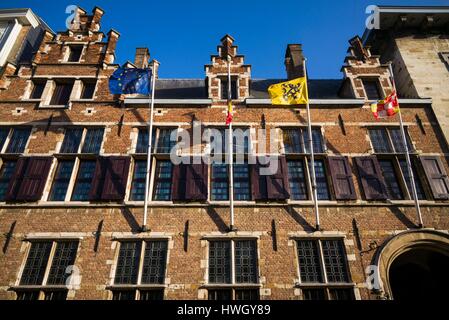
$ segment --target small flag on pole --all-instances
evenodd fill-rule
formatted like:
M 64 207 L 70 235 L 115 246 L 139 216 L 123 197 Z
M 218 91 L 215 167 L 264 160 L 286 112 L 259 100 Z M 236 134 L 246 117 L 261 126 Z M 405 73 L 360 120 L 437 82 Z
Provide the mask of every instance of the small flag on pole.
M 233 111 L 232 102 L 229 98 L 228 101 L 228 108 L 226 120 L 226 125 L 230 125 L 228 124 L 232 123 L 233 117 L 233 113 L 232 115 Z
M 111 94 L 139 94 L 148 95 L 151 91 L 150 87 L 151 79 L 151 69 L 146 69 L 130 68 L 120 67 L 112 74 L 109 80 L 109 87 Z
M 268 91 L 272 101 L 272 105 L 289 105 L 308 104 L 308 98 L 307 77 L 302 77 L 285 82 L 272 85 L 268 88 Z
M 372 111 L 375 118 L 377 119 L 389 117 L 396 115 L 399 111 L 399 104 L 396 92 L 394 90 L 390 95 L 383 100 L 379 101 L 375 103 L 371 104 L 371 111 Z

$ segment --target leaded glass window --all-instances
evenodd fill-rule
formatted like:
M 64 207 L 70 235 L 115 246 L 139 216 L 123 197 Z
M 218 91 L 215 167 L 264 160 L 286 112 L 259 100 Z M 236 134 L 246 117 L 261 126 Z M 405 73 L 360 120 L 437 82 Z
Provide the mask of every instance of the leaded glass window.
M 256 245 L 255 241 L 249 240 L 239 240 L 235 242 L 235 278 L 236 283 L 257 283 L 257 258 Z
M 249 168 L 247 164 L 233 164 L 234 187 L 234 199 L 237 201 L 247 201 L 251 199 L 250 187 Z
M 85 201 L 89 200 L 89 195 L 94 174 L 96 165 L 96 161 L 86 161 L 82 160 L 84 161 L 80 161 L 77 178 L 76 179 L 74 188 L 72 196 L 72 201 Z
M 103 139 L 104 132 L 104 128 L 88 128 L 86 134 L 81 152 L 84 153 L 98 154 L 100 151 Z
M 137 278 L 138 274 L 139 262 L 141 251 L 141 241 L 137 242 L 122 242 L 120 245 L 120 250 L 116 268 L 115 279 L 114 284 L 137 284 Z
M 67 279 L 70 274 L 67 271 L 67 267 L 73 265 L 75 260 L 78 246 L 78 242 L 60 242 L 56 244 L 56 249 L 54 255 L 53 260 L 47 282 L 47 284 L 58 285 L 64 285 Z
M 157 161 L 154 185 L 154 200 L 159 201 L 167 201 L 171 200 L 172 175 L 172 163 L 170 160 L 166 161 L 167 160 L 160 160 L 162 161 Z
M 25 150 L 25 148 L 30 136 L 31 130 L 30 128 L 13 128 L 12 131 L 11 137 L 9 141 L 8 145 L 6 149 L 6 153 L 23 153 Z
M 229 192 L 228 185 L 229 187 L 228 176 L 228 164 L 219 164 L 213 163 L 211 167 L 211 200 L 216 201 L 221 201 L 228 200 L 229 196 Z
M 378 153 L 390 153 L 392 152 L 392 148 L 390 144 L 387 132 L 384 128 L 380 128 L 378 129 L 369 129 L 369 135 L 375 152 Z
M 178 129 L 169 128 L 171 129 L 165 128 L 163 129 L 159 128 L 158 133 L 157 143 L 155 153 L 164 154 L 168 154 L 170 153 L 172 148 L 176 145 L 177 141 L 175 140 L 171 140 L 171 134 L 175 129 L 175 131 Z
M 330 196 L 327 177 L 324 161 L 325 160 L 316 159 L 315 162 L 315 172 L 317 191 L 317 199 L 320 200 L 330 200 Z
M 60 153 L 78 153 L 79 146 L 82 138 L 83 130 L 82 128 L 68 128 L 67 130 L 66 128 L 64 139 L 61 148 Z
M 322 244 L 324 261 L 327 277 L 327 281 L 333 283 L 339 283 L 348 282 L 348 274 L 347 270 L 346 263 L 345 253 L 342 241 L 338 240 L 322 240 Z
M 75 261 L 78 248 L 78 241 L 59 240 L 61 241 L 36 241 L 31 243 L 26 262 L 20 278 L 19 287 L 16 292 L 17 294 L 17 300 L 36 300 L 40 299 L 49 300 L 65 300 L 67 296 L 66 282 L 70 274 L 68 267 L 75 265 Z M 37 288 L 28 286 L 39 286 L 38 290 Z M 53 286 L 61 286 L 61 288 L 55 287 Z
M 399 127 L 379 127 L 377 128 L 371 128 L 368 130 L 372 145 L 375 153 L 383 154 L 388 153 L 404 153 L 406 152 L 401 131 Z M 411 140 L 408 134 L 408 132 L 405 127 L 404 130 L 408 148 L 410 152 L 414 152 Z
M 145 197 L 146 169 L 147 171 L 147 160 L 135 160 L 134 165 L 134 171 L 132 183 L 131 190 L 130 200 L 137 201 L 143 201 Z
M 143 270 L 141 283 L 145 284 L 163 284 L 165 276 L 166 261 L 167 245 L 167 241 L 153 241 L 149 242 L 146 242 L 146 246 L 144 254 Z
M 318 243 L 312 240 L 302 240 L 297 242 L 297 246 L 299 263 L 301 281 L 305 283 L 319 283 L 323 282 L 323 277 L 322 277 L 319 254 Z
M 308 128 L 295 128 L 293 129 L 283 129 L 283 139 L 285 154 L 295 154 L 310 153 L 310 145 L 308 132 Z M 317 128 L 312 128 L 313 147 L 314 153 L 324 153 L 324 146 L 322 134 L 321 129 Z
M 163 286 L 165 282 L 165 275 L 168 245 L 166 240 L 146 240 L 142 241 L 122 241 L 120 245 L 114 280 L 114 285 L 118 287 L 112 289 L 113 295 L 112 300 L 162 300 L 164 296 L 164 291 Z M 123 289 L 119 285 L 155 285 L 155 288 L 147 288 Z
M 259 280 L 258 273 L 258 268 L 257 245 L 255 240 L 237 239 L 231 240 L 213 240 L 209 241 L 209 250 L 208 283 L 212 285 L 217 284 L 227 284 L 235 286 L 230 288 L 222 289 L 210 288 L 208 291 L 208 300 L 255 300 L 259 299 L 259 294 L 258 289 L 250 288 L 244 286 L 258 284 Z M 231 253 L 234 249 L 234 254 Z
M 209 241 L 209 283 L 231 283 L 231 241 Z
M 4 201 L 7 193 L 11 178 L 14 173 L 16 165 L 16 161 L 4 161 L 1 167 L 0 172 L 0 201 Z
M 353 293 L 353 284 L 350 283 L 350 278 L 347 263 L 343 240 L 337 239 L 301 239 L 297 241 L 297 251 L 302 293 L 304 300 L 323 300 L 354 299 Z
M 402 173 L 407 185 L 408 190 L 410 195 L 410 198 L 413 199 L 413 193 L 412 189 L 411 180 L 406 160 L 404 159 L 399 159 L 399 162 Z M 416 191 L 417 192 L 417 196 L 419 200 L 423 200 L 426 198 L 425 195 L 419 176 L 416 170 L 416 168 L 413 162 L 412 161 L 411 165 L 413 173 Z
M 304 170 L 304 160 L 290 160 L 287 162 L 288 166 L 288 173 L 290 189 L 291 199 L 294 200 L 308 200 L 308 192 L 306 182 L 306 176 Z
M 386 183 L 387 188 L 391 197 L 395 200 L 402 199 L 404 198 L 399 182 L 394 165 L 392 160 L 380 160 L 379 162 L 382 172 L 384 178 Z
M 68 187 L 72 173 L 74 165 L 74 160 L 63 160 L 59 162 L 56 171 L 52 187 L 49 198 L 50 201 L 64 201 L 66 197 Z
M 20 285 L 37 285 L 42 284 L 43 279 L 45 274 L 45 269 L 47 265 L 52 245 L 52 242 L 48 241 L 49 242 L 38 242 L 32 243 L 29 252 L 28 256 L 22 275 L 20 282 Z

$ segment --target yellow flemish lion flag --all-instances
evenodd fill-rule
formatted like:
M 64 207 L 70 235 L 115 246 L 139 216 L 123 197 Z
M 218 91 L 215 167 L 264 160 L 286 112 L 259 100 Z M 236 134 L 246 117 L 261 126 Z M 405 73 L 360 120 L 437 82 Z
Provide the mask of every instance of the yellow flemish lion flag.
M 302 77 L 285 82 L 272 85 L 268 88 L 268 91 L 272 101 L 272 105 L 289 105 L 308 104 L 308 96 L 307 79 L 304 77 Z

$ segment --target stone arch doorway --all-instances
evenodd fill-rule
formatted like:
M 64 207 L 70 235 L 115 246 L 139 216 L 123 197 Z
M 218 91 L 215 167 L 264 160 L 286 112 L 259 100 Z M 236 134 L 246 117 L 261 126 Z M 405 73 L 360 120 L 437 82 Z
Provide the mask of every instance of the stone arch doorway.
M 430 299 L 441 299 L 441 294 L 445 292 L 449 286 L 449 256 L 436 250 L 426 247 L 417 247 L 399 255 L 392 263 L 389 270 L 389 276 L 392 299 L 403 301 L 401 300 Z
M 414 230 L 401 233 L 386 241 L 383 246 L 379 249 L 374 261 L 377 266 L 381 284 L 381 291 L 385 297 L 396 300 L 409 300 L 442 298 L 442 292 L 447 294 L 447 289 L 449 285 L 449 234 L 432 230 Z

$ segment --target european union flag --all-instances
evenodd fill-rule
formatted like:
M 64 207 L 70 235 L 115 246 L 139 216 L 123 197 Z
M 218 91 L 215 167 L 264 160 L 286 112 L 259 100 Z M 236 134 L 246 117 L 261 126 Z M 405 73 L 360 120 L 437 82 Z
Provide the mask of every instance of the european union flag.
M 151 90 L 150 86 L 151 80 L 151 70 L 149 69 L 128 68 L 120 67 L 112 74 L 109 80 L 109 89 L 112 94 L 134 94 L 136 93 L 145 95 L 149 95 Z

